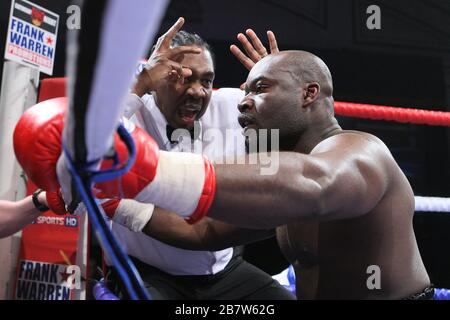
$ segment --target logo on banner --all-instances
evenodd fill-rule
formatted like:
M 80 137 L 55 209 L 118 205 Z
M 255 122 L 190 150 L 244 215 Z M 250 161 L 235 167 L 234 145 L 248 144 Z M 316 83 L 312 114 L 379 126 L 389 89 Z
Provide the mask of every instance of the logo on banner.
M 78 217 L 68 216 L 66 216 L 65 219 L 65 226 L 68 227 L 77 227 L 78 225 Z
M 5 49 L 5 59 L 12 60 L 28 66 L 33 66 L 38 68 L 42 72 L 52 76 L 55 56 L 59 17 L 60 16 L 26 0 L 14 0 L 12 3 L 9 22 L 9 26 L 7 32 L 7 39 Z
M 31 18 L 32 16 L 32 22 L 35 26 L 40 27 L 43 21 L 45 14 L 43 11 L 41 11 L 34 7 L 32 7 Z
M 21 300 L 70 300 L 72 290 L 81 289 L 81 273 L 80 268 L 76 265 L 66 265 L 56 264 L 26 260 L 20 260 L 19 265 L 18 275 L 15 298 Z
M 78 217 L 71 216 L 61 217 L 50 216 L 46 215 L 43 215 L 38 217 L 34 222 L 33 220 L 33 224 L 38 224 L 55 225 L 69 227 L 74 228 L 78 227 Z

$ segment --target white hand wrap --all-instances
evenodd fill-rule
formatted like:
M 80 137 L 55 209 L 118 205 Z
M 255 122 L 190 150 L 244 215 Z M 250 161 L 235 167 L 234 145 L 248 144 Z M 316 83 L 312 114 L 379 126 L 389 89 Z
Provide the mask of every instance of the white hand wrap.
M 181 216 L 185 218 L 189 217 L 196 209 L 204 187 L 205 181 L 205 162 L 202 155 L 189 153 L 171 153 L 160 150 L 160 155 L 155 179 L 134 198 L 138 201 L 150 203 L 156 203 L 160 206 L 166 209 L 177 213 Z
M 154 211 L 155 205 L 148 203 L 141 203 L 137 201 L 128 199 L 122 199 L 119 204 L 113 217 L 113 221 L 117 223 L 125 226 L 134 232 L 141 232 L 142 230 L 152 217 Z

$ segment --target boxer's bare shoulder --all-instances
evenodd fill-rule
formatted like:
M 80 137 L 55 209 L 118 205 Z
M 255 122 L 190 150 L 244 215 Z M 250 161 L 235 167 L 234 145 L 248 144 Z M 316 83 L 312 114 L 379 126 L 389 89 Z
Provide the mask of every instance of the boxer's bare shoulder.
M 364 151 L 364 148 L 359 148 L 364 145 L 376 147 L 380 148 L 380 152 L 381 151 L 385 152 L 390 155 L 390 151 L 383 142 L 377 137 L 369 133 L 353 130 L 341 130 L 338 134 L 331 136 L 317 144 L 311 152 L 311 154 L 315 154 L 334 150 L 339 149 L 344 151 L 350 148 L 356 150 Z M 341 148 L 345 148 L 344 150 Z

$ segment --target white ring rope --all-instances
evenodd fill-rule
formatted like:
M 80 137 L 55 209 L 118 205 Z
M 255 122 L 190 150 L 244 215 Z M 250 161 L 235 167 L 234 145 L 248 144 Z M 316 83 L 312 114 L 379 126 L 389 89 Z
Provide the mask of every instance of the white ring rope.
M 450 212 L 450 198 L 434 197 L 429 197 L 415 196 L 415 211 L 426 212 Z

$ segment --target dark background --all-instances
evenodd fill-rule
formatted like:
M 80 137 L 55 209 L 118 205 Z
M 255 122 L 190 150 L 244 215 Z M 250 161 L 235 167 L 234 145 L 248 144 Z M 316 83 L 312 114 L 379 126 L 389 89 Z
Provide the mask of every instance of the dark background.
M 215 87 L 231 86 L 235 87 L 242 83 L 246 76 L 246 71 L 228 52 L 229 44 L 236 43 L 236 34 L 250 27 L 263 37 L 267 29 L 274 31 L 277 37 L 280 49 L 301 49 L 310 51 L 322 57 L 330 68 L 334 78 L 336 100 L 449 111 L 450 89 L 450 2 L 439 0 L 380 0 L 376 1 L 354 0 L 235 0 L 219 1 L 197 0 L 172 0 L 161 27 L 163 33 L 180 15 L 186 18 L 185 29 L 199 34 L 214 47 L 217 62 Z M 416 195 L 450 197 L 449 179 L 450 180 L 449 160 L 450 132 L 448 128 L 346 118 L 339 118 L 343 127 L 371 132 L 383 139 L 411 182 Z M 417 238 L 425 264 L 435 286 L 450 288 L 450 214 L 416 213 L 414 223 Z M 247 246 L 245 253 L 246 258 L 272 274 L 280 272 L 287 264 L 282 257 L 274 240 L 270 240 Z M 67 8 L 69 0 L 35 0 L 34 2 L 60 14 L 60 22 L 54 76 L 64 76 L 65 47 Z M 381 7 L 381 30 L 368 30 L 366 26 L 366 9 L 371 3 Z M 0 49 L 3 53 L 10 6 L 10 1 L 0 1 Z

